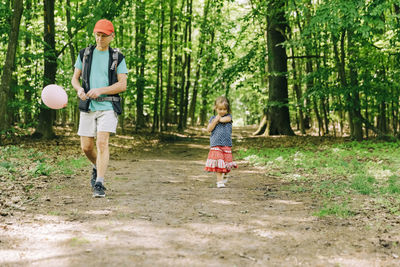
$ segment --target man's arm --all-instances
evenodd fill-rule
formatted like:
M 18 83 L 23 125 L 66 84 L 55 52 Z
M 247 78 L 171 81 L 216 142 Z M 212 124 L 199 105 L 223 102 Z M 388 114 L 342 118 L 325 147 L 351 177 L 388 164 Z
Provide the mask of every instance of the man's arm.
M 75 68 L 73 76 L 71 80 L 71 83 L 73 87 L 74 87 L 77 92 L 78 97 L 83 100 L 86 100 L 87 98 L 86 93 L 85 95 L 84 89 L 81 85 L 79 79 L 80 81 L 81 72 L 83 71 L 79 70 L 81 69 Z
M 119 74 L 117 74 L 117 76 L 118 82 L 112 85 L 105 87 L 91 89 L 86 95 L 91 98 L 96 98 L 103 94 L 111 95 L 120 93 L 126 91 L 127 85 L 127 74 L 123 73 Z

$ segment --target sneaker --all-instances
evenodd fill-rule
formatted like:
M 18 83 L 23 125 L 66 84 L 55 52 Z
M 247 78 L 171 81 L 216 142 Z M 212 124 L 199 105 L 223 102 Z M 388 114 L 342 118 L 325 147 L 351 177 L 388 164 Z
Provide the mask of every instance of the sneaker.
M 93 198 L 94 197 L 98 198 L 105 197 L 105 192 L 104 192 L 106 189 L 102 183 L 98 182 L 96 182 L 94 186 Z
M 92 189 L 94 189 L 96 181 L 97 175 L 97 169 L 95 168 L 93 168 L 92 173 L 91 182 L 90 180 Z
M 221 181 L 225 184 L 226 183 L 228 183 L 229 179 L 228 175 L 225 173 L 223 175 L 223 180 Z
M 225 183 L 222 181 L 216 183 L 218 189 L 219 188 L 225 188 Z

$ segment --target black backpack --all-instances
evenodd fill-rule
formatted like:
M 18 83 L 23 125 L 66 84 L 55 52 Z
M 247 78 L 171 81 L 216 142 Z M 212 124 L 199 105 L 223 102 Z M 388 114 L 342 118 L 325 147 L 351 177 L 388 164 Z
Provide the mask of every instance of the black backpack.
M 90 90 L 90 85 L 89 81 L 93 52 L 96 45 L 91 45 L 83 49 L 79 53 L 80 57 L 82 60 L 82 75 L 81 73 L 82 81 L 82 86 L 86 94 Z M 117 67 L 124 58 L 123 54 L 118 49 L 114 49 L 109 46 L 109 54 L 110 56 L 108 70 L 109 86 L 117 82 L 118 82 L 117 75 Z M 97 101 L 108 101 L 112 102 L 113 108 L 115 112 L 119 115 L 122 113 L 121 102 L 121 98 L 118 93 L 114 95 L 109 95 L 106 97 L 101 97 L 94 99 Z M 91 99 L 83 100 L 80 99 L 79 105 L 79 109 L 84 112 L 89 112 L 89 107 Z

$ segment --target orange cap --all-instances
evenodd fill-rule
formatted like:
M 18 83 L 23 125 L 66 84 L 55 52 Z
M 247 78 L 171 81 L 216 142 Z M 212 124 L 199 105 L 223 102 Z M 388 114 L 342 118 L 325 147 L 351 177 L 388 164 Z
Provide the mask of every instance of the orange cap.
M 109 35 L 114 32 L 114 28 L 112 23 L 108 20 L 106 19 L 102 19 L 98 21 L 97 22 L 93 30 L 94 33 L 99 32 L 105 33 L 105 34 Z

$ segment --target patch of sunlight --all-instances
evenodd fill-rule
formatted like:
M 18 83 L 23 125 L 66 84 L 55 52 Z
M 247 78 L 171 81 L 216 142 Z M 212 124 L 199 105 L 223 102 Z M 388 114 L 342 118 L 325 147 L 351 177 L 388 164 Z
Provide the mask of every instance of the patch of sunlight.
M 340 153 L 344 150 L 339 148 L 334 148 L 333 147 L 332 152 L 336 153 Z
M 281 204 L 294 205 L 299 205 L 304 203 L 295 201 L 287 200 L 283 200 L 278 199 L 270 201 L 273 203 Z
M 19 259 L 24 254 L 24 250 L 23 249 L 19 250 L 7 249 L 1 249 L 0 252 L 0 264 L 3 263 L 7 263 L 8 261 L 15 260 Z
M 87 213 L 85 214 L 96 215 L 108 215 L 112 213 L 112 211 L 110 210 L 90 210 L 85 212 Z
M 302 161 L 304 158 L 304 154 L 298 151 L 294 154 L 293 160 L 296 161 Z
M 230 224 L 222 223 L 215 224 L 211 223 L 210 224 L 202 223 L 190 223 L 192 224 L 187 224 L 188 228 L 197 233 L 209 235 L 216 235 L 229 236 L 233 234 L 234 233 L 245 233 L 246 229 L 242 226 Z
M 256 169 L 266 170 L 265 169 L 265 168 L 253 168 L 256 170 L 240 170 L 236 171 L 235 169 L 235 172 L 243 173 L 248 174 L 246 173 L 250 174 L 254 174 L 252 173 L 257 174 L 259 174 L 260 171 Z
M 125 145 L 113 143 L 109 143 L 110 148 L 111 147 L 115 147 L 128 149 L 131 148 L 131 145 Z
M 297 174 L 293 174 L 289 175 L 289 179 L 290 178 L 294 180 L 298 180 L 303 177 L 301 176 L 303 175 Z
M 193 180 L 200 181 L 204 181 L 209 179 L 209 175 L 207 174 L 203 174 L 201 175 L 196 175 L 188 176 Z
M 315 218 L 311 217 L 298 217 L 282 216 L 276 215 L 278 216 L 266 215 L 261 215 L 263 216 L 259 216 L 259 219 L 255 219 L 250 221 L 251 224 L 255 225 L 268 227 L 275 226 L 278 224 L 287 224 L 296 225 L 300 223 L 306 223 L 311 222 L 316 220 Z
M 120 135 L 116 135 L 114 136 L 122 139 L 127 139 L 132 140 L 135 138 L 132 136 Z
M 213 203 L 225 205 L 237 205 L 237 203 L 232 201 L 226 200 L 218 199 L 216 200 L 212 200 L 211 202 Z
M 369 256 L 365 255 L 359 255 L 360 258 L 356 258 L 355 254 L 348 257 L 350 258 L 340 257 L 342 256 L 340 256 L 328 259 L 327 258 L 327 262 L 328 262 L 335 265 L 336 266 L 383 266 L 380 264 L 384 263 L 378 259 L 374 258 L 373 254 Z M 365 259 L 368 258 L 370 259 Z
M 82 237 L 73 237 L 66 242 L 69 246 L 75 247 L 84 245 L 90 243 L 90 241 Z
M 53 221 L 59 221 L 62 219 L 58 216 L 54 215 L 48 215 L 40 214 L 35 216 L 35 220 L 41 220 L 50 222 Z
M 368 174 L 374 177 L 375 179 L 380 180 L 386 180 L 391 176 L 395 174 L 390 170 L 386 169 L 387 170 L 379 169 L 369 169 L 368 172 Z
M 0 250 L 0 265 L 3 263 L 16 263 L 38 261 L 45 261 L 50 259 L 64 256 L 67 253 L 63 247 L 58 245 L 61 243 L 72 238 L 70 232 L 77 228 L 77 225 L 57 224 L 44 224 L 41 222 L 40 224 L 18 225 L 16 224 L 9 227 L 7 233 L 7 237 L 11 240 L 20 240 L 18 243 L 18 248 L 5 250 Z M 5 234 L 0 231 L 0 236 Z
M 281 231 L 265 230 L 261 229 L 257 229 L 252 231 L 259 236 L 264 238 L 273 239 L 277 237 L 284 236 L 288 235 L 287 234 L 287 233 Z
M 251 161 L 249 162 L 255 161 L 260 158 L 256 155 L 250 155 L 244 158 L 246 161 Z

